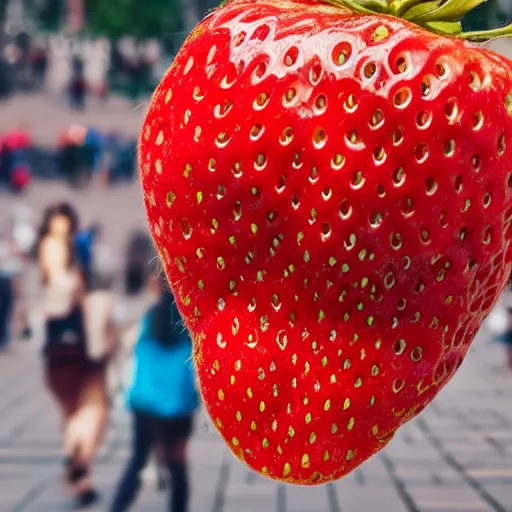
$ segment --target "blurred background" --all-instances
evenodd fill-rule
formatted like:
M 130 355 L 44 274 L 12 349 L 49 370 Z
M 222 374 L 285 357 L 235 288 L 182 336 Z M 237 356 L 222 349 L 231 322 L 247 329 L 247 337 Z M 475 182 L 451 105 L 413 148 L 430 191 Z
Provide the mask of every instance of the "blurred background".
M 149 414 L 142 414 L 138 404 L 134 362 L 138 363 L 138 373 L 156 352 L 155 369 L 159 360 L 182 365 L 188 360 L 189 341 L 172 331 L 158 337 L 158 310 L 173 301 L 156 277 L 153 247 L 147 231 L 136 170 L 136 141 L 148 98 L 192 27 L 218 2 L 209 0 L 0 0 L 0 512 L 47 511 L 82 509 L 119 512 L 125 510 L 186 512 L 221 512 L 512 512 L 512 365 L 510 300 L 506 294 L 479 334 L 465 365 L 429 409 L 400 431 L 385 450 L 348 477 L 334 484 L 310 489 L 280 485 L 249 472 L 229 454 L 198 404 L 175 396 L 176 412 L 160 411 L 156 402 Z M 512 18 L 512 0 L 489 0 L 472 12 L 464 21 L 467 31 L 498 27 Z M 512 58 L 512 43 L 503 39 L 487 45 Z M 79 341 L 95 329 L 97 346 L 84 348 Z M 79 322 L 75 315 L 77 295 L 88 305 Z M 71 349 L 58 344 L 70 331 L 78 341 Z M 92 323 L 90 310 L 103 319 Z M 141 381 L 153 378 L 140 372 Z M 165 402 L 155 395 L 148 400 Z

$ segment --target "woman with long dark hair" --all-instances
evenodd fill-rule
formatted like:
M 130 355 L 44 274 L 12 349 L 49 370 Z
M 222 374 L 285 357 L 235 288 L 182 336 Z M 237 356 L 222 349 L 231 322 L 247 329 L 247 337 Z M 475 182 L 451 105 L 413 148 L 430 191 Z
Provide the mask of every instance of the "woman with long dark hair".
M 111 508 L 111 512 L 123 512 L 131 506 L 140 488 L 140 475 L 153 449 L 157 449 L 162 465 L 168 469 L 171 479 L 171 494 L 168 507 L 169 512 L 187 512 L 189 489 L 186 450 L 193 425 L 193 415 L 199 404 L 199 396 L 196 388 L 191 358 L 192 349 L 191 342 L 175 303 L 174 298 L 162 273 L 160 278 L 150 278 L 149 286 L 159 295 L 156 302 L 143 317 L 134 353 L 134 376 L 128 395 L 128 404 L 133 416 L 133 442 L 132 455 L 119 486 Z
M 66 464 L 65 478 L 74 495 L 78 505 L 83 506 L 91 505 L 98 500 L 98 494 L 93 487 L 91 479 L 91 465 L 101 440 L 107 416 L 108 404 L 105 382 L 105 365 L 90 360 L 87 351 L 82 304 L 85 292 L 85 282 L 75 254 L 75 237 L 78 227 L 78 217 L 73 208 L 66 202 L 51 206 L 45 213 L 39 234 L 38 253 L 43 289 L 42 307 L 45 321 L 45 336 L 43 353 L 45 361 L 45 377 L 47 386 L 61 413 Z

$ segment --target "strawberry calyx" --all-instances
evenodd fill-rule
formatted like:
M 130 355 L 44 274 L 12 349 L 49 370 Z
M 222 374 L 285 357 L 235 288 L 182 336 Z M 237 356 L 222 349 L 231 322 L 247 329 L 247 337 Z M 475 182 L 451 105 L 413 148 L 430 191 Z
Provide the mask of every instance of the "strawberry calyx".
M 461 23 L 463 16 L 486 0 L 323 0 L 326 4 L 350 9 L 361 14 L 383 14 L 402 18 L 437 34 L 454 37 L 474 42 L 484 42 L 495 38 L 512 36 L 512 24 L 492 30 L 464 32 Z

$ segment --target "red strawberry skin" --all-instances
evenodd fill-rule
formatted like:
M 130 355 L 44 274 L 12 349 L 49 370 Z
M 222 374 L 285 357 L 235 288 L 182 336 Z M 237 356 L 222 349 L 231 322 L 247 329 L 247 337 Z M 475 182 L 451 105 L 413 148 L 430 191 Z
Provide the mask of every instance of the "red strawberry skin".
M 510 238 L 512 169 L 511 64 L 503 58 L 458 40 L 438 37 L 400 19 L 377 15 L 358 16 L 324 5 L 302 2 L 239 2 L 231 3 L 210 15 L 192 33 L 154 94 L 140 139 L 141 174 L 147 214 L 155 242 L 195 345 L 195 362 L 205 404 L 221 435 L 237 457 L 264 475 L 296 484 L 319 484 L 342 477 L 386 445 L 398 428 L 420 412 L 456 372 L 482 322 L 505 285 L 511 270 Z

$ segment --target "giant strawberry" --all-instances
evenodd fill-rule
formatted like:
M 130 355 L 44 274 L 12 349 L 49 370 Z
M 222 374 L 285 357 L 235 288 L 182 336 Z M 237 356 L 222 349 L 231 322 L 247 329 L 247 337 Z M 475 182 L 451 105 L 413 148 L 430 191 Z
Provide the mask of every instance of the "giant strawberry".
M 292 483 L 315 484 L 340 478 L 386 445 L 398 428 L 420 412 L 431 401 L 460 365 L 478 328 L 505 285 L 511 270 L 512 168 L 512 63 L 463 39 L 485 39 L 485 34 L 463 34 L 456 20 L 462 13 L 460 0 L 448 0 L 443 4 L 410 0 L 360 2 L 339 0 L 340 6 L 310 1 L 234 1 L 210 14 L 190 35 L 155 93 L 140 138 L 140 162 L 145 201 L 152 233 L 180 308 L 194 340 L 196 366 L 205 403 L 223 438 L 237 457 L 262 474 Z

